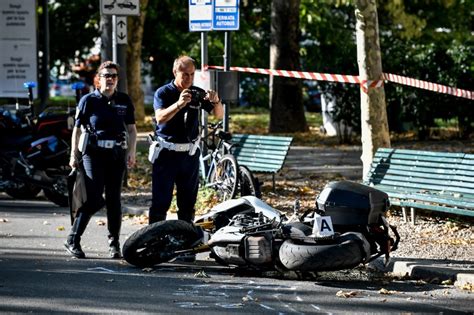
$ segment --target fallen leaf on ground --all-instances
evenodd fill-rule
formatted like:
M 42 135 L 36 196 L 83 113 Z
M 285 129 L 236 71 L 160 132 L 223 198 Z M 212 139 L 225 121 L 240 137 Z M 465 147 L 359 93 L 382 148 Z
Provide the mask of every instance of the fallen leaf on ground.
M 9 220 L 4 218 L 0 218 L 0 222 L 4 223 L 9 222 Z
M 359 293 L 356 291 L 343 291 L 341 290 L 336 293 L 337 298 L 338 297 L 342 297 L 347 298 L 354 297 Z
M 96 224 L 100 226 L 105 226 L 106 224 L 107 223 L 103 220 L 99 219 L 100 220 L 96 220 Z
M 388 290 L 384 288 L 382 288 L 379 290 L 379 294 L 390 295 L 399 293 L 398 291 L 392 290 Z
M 65 227 L 63 226 L 59 226 L 55 229 L 58 231 L 64 231 L 65 229 Z
M 446 285 L 453 285 L 454 283 L 452 279 L 447 279 L 449 280 L 445 280 L 441 282 L 441 284 Z

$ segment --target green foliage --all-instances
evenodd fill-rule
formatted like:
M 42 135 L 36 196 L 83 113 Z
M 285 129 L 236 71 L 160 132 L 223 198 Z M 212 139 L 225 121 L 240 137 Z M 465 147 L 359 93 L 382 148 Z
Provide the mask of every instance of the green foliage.
M 473 41 L 469 24 L 464 22 L 474 19 L 469 15 L 474 9 L 474 3 L 462 1 L 427 1 L 405 2 L 405 8 L 407 12 L 425 17 L 426 23 L 423 27 L 421 33 L 416 36 L 407 36 L 408 32 L 398 32 L 390 18 L 394 13 L 379 8 L 379 21 L 385 21 L 380 24 L 382 57 L 384 72 L 394 73 L 431 82 L 470 90 L 474 84 L 474 60 Z M 464 137 L 473 131 L 474 110 L 472 106 L 472 101 L 466 99 L 390 83 L 385 85 L 389 117 L 390 129 L 394 131 L 403 131 L 403 127 L 400 122 L 409 122 L 415 126 L 421 139 L 429 136 L 429 129 L 435 125 L 435 117 L 447 120 L 457 117 L 459 121 L 460 135 Z
M 66 0 L 56 0 L 54 1 L 49 1 L 48 7 L 49 11 L 50 51 L 50 67 L 53 72 L 59 73 L 60 67 L 64 67 L 68 71 L 76 58 L 89 54 L 91 49 L 94 45 L 94 38 L 100 37 L 99 26 L 99 21 L 100 17 L 99 10 L 99 1 L 79 0 L 70 1 Z M 45 29 L 41 24 L 39 30 Z M 43 14 L 41 10 L 40 14 Z

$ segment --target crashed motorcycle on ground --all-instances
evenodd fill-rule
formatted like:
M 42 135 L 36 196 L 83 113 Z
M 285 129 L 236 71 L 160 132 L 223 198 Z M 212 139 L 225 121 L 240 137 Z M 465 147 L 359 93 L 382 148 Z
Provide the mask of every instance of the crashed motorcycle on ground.
M 330 182 L 317 197 L 315 208 L 300 214 L 297 205 L 294 214 L 289 218 L 253 195 L 226 201 L 216 206 L 208 213 L 196 219 L 194 224 L 178 220 L 171 220 L 154 223 L 135 232 L 125 242 L 123 248 L 123 256 L 128 263 L 140 267 L 149 267 L 172 260 L 182 254 L 210 251 L 210 256 L 219 264 L 260 270 L 297 271 L 309 271 L 313 272 L 349 269 L 363 263 L 367 263 L 383 255 L 387 263 L 391 252 L 396 250 L 400 239 L 396 227 L 389 225 L 384 216 L 388 209 L 389 203 L 387 194 L 371 187 L 348 181 Z
M 42 189 L 47 199 L 60 206 L 68 206 L 67 183 L 67 176 L 70 171 L 69 162 L 70 141 L 74 122 L 74 109 L 67 112 L 53 108 L 48 108 L 36 116 L 34 112 L 33 101 L 33 88 L 37 85 L 33 82 L 28 82 L 23 85 L 28 89 L 29 105 L 6 105 L 0 107 L 0 189 L 16 199 L 30 199 L 35 197 Z M 83 87 L 77 84 L 76 91 Z

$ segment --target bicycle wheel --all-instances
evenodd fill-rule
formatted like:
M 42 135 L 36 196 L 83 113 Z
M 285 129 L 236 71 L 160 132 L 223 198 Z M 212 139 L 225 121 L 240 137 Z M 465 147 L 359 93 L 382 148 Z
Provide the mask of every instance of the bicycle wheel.
M 235 197 L 237 193 L 237 189 L 239 178 L 238 165 L 234 155 L 226 154 L 219 160 L 216 166 L 212 171 L 210 178 L 210 182 L 208 185 L 216 190 L 218 195 L 219 201 L 223 201 L 231 199 Z
M 254 177 L 249 168 L 243 165 L 239 165 L 240 177 L 239 183 L 240 189 L 240 195 L 243 196 L 251 195 L 257 197 L 257 198 L 261 198 L 261 194 L 260 187 L 258 180 Z

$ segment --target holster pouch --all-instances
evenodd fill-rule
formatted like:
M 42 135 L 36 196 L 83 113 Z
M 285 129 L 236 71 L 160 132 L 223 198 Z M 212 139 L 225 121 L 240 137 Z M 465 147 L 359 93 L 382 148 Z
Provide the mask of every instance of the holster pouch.
M 163 148 L 160 146 L 158 141 L 153 141 L 149 147 L 148 161 L 149 160 L 152 164 L 158 158 L 160 153 Z
M 193 142 L 191 147 L 189 151 L 189 155 L 191 156 L 195 156 L 194 155 L 199 147 L 199 140 L 195 140 L 197 141 Z
M 87 146 L 89 142 L 89 138 L 90 134 L 87 132 L 81 132 L 81 134 L 79 138 L 78 149 L 81 153 L 85 153 Z

